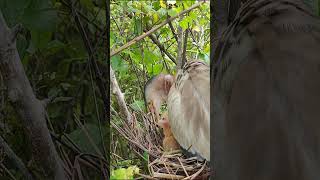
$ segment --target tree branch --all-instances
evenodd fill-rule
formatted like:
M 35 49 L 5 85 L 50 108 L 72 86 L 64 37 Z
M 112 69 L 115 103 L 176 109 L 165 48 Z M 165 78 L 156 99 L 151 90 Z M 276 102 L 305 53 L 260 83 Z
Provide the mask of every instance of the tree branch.
M 177 49 L 177 64 L 176 69 L 178 73 L 178 70 L 182 68 L 182 64 L 183 52 L 183 31 L 182 27 L 178 25 L 177 36 L 178 36 Z M 179 19 L 182 20 L 182 19 L 183 18 Z
M 177 42 L 178 40 L 178 38 L 176 32 L 175 34 L 175 30 L 173 26 L 171 21 L 168 23 L 171 30 L 175 39 L 176 39 Z
M 106 81 L 103 77 L 101 71 L 98 66 L 97 63 L 97 62 L 94 57 L 95 54 L 88 36 L 81 22 L 79 17 L 78 12 L 73 6 L 74 5 L 70 5 L 71 10 L 75 21 L 82 38 L 85 46 L 87 50 L 89 58 L 90 68 L 92 68 L 94 72 L 94 77 L 96 81 L 95 82 L 97 86 L 102 97 L 102 100 L 104 104 L 104 109 L 103 107 L 104 112 L 103 121 L 105 124 L 107 120 L 107 117 L 106 117 L 108 113 L 107 109 L 109 105 L 109 94 L 107 94 L 107 89 L 105 85 L 108 84 L 104 81 Z M 99 120 L 99 124 L 100 123 L 100 119 L 98 116 Z
M 67 179 L 64 171 L 62 162 L 57 152 L 50 136 L 50 134 L 46 124 L 45 114 L 45 110 L 41 102 L 35 97 L 29 81 L 26 75 L 17 50 L 15 37 L 19 31 L 19 26 L 18 26 L 12 30 L 9 30 L 0 10 L 0 72 L 3 76 L 4 82 L 8 89 L 8 93 L 9 99 L 20 118 L 26 130 L 26 133 L 31 144 L 33 157 L 38 167 L 42 169 L 47 180 L 48 179 Z
M 182 62 L 181 66 L 182 68 L 187 60 L 186 57 L 187 41 L 188 37 L 188 31 L 189 33 L 188 29 L 190 28 L 186 29 L 184 38 L 183 43 L 183 47 L 182 58 Z
M 153 34 L 150 34 L 148 37 L 158 46 L 160 50 L 166 54 L 169 58 L 170 60 L 176 64 L 177 64 L 175 59 L 164 47 L 159 41 Z
M 113 70 L 111 66 L 110 68 L 110 78 L 112 90 L 113 94 L 116 96 L 118 104 L 120 108 L 121 114 L 122 115 L 124 116 L 128 124 L 131 124 L 132 122 L 132 118 L 130 113 L 127 107 L 124 97 L 123 93 L 122 93 L 117 81 Z

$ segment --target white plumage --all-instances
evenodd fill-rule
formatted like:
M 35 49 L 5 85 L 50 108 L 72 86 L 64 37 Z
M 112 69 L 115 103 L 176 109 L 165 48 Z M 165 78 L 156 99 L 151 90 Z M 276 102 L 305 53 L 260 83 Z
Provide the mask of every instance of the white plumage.
M 186 63 L 182 69 L 178 72 L 174 82 L 170 89 L 167 100 L 169 120 L 172 132 L 179 144 L 185 149 L 194 154 L 196 154 L 207 160 L 210 160 L 210 83 L 210 67 L 201 61 L 191 61 Z M 152 89 L 150 85 L 155 84 L 167 84 L 160 81 L 166 80 L 163 78 L 155 78 L 153 83 L 149 83 L 145 90 Z M 146 98 L 147 102 L 151 101 L 154 105 L 159 103 L 160 99 L 150 99 Z M 161 95 L 163 91 L 157 93 Z

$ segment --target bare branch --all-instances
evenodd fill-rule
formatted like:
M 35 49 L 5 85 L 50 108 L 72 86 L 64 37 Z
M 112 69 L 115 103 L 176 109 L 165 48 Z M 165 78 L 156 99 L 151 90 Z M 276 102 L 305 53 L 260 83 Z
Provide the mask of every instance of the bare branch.
M 184 38 L 183 42 L 183 46 L 182 59 L 182 68 L 183 66 L 187 60 L 186 57 L 186 50 L 187 46 L 188 32 L 189 32 L 188 29 L 190 28 L 186 29 Z
M 85 46 L 87 50 L 89 57 L 89 61 L 90 65 L 94 72 L 95 83 L 99 89 L 99 91 L 102 97 L 102 100 L 104 104 L 104 109 L 103 107 L 104 113 L 103 120 L 101 120 L 105 123 L 106 123 L 107 119 L 107 111 L 109 104 L 109 95 L 107 92 L 106 81 L 108 81 L 102 77 L 104 77 L 94 57 L 95 56 L 95 52 L 90 41 L 85 29 L 79 17 L 79 12 L 72 6 L 74 5 L 70 5 L 71 10 L 75 21 L 82 38 Z M 98 121 L 100 124 L 100 119 L 98 116 L 99 121 Z
M 175 34 L 175 30 L 173 26 L 171 21 L 168 23 L 171 30 L 173 34 L 175 39 L 176 39 L 177 42 L 178 40 L 178 38 L 176 32 Z
M 159 48 L 162 52 L 163 52 L 168 56 L 170 60 L 176 64 L 177 64 L 175 59 L 164 47 L 159 41 L 153 34 L 150 34 L 149 37 Z
M 116 96 L 119 107 L 120 107 L 121 115 L 125 116 L 125 118 L 127 121 L 127 123 L 131 124 L 132 120 L 131 114 L 130 113 L 127 107 L 124 97 L 123 93 L 122 93 L 117 81 L 113 70 L 111 66 L 110 69 L 110 78 L 112 90 L 113 94 Z
M 177 71 L 182 68 L 182 62 L 183 46 L 183 28 L 182 30 L 181 26 L 178 26 L 177 34 L 178 38 L 177 54 L 177 64 L 176 69 Z M 179 19 L 182 20 L 182 19 L 183 18 Z

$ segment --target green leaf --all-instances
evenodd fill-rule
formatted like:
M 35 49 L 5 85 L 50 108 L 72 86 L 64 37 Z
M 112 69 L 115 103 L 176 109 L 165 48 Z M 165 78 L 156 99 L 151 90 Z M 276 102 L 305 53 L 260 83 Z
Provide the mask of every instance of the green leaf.
M 31 30 L 31 40 L 33 44 L 35 47 L 36 48 L 41 49 L 45 48 L 50 40 L 51 40 L 52 32 L 42 32 L 35 30 Z
M 195 0 L 187 0 L 189 1 L 185 1 L 185 8 L 188 8 L 192 6 L 195 2 Z
M 111 67 L 112 67 L 114 71 L 125 72 L 127 72 L 128 68 L 128 63 L 122 59 L 119 55 L 116 55 L 112 57 L 111 60 Z
M 156 11 L 160 9 L 161 7 L 160 6 L 160 2 L 158 1 L 153 1 L 152 4 L 154 8 L 155 11 L 156 9 Z
M 162 16 L 166 15 L 167 14 L 167 10 L 164 8 L 160 8 L 158 11 L 158 13 Z
M 177 15 L 177 9 L 175 8 L 173 8 L 169 10 L 168 9 L 168 13 L 171 17 Z
M 96 150 L 94 148 L 92 144 L 89 140 L 85 132 L 80 128 L 79 128 L 69 133 L 69 136 L 74 143 L 81 149 L 83 153 L 87 153 L 96 154 Z M 98 148 L 99 146 L 101 152 L 102 148 L 102 143 L 100 135 L 99 127 L 98 126 L 93 124 L 88 123 L 84 125 L 85 130 L 87 131 L 90 137 L 97 146 Z M 102 132 L 103 136 L 104 136 L 106 132 L 104 127 L 103 129 L 102 127 Z
M 30 0 L 1 0 L 0 3 L 0 8 L 7 23 L 9 27 L 10 27 L 16 24 L 21 21 L 21 17 L 22 17 L 26 6 L 32 1 Z
M 80 5 L 81 3 L 82 7 L 89 9 L 93 8 L 94 6 L 93 2 L 91 1 L 93 0 L 80 0 Z
M 148 161 L 149 159 L 149 155 L 147 151 L 146 150 L 143 154 L 143 157 L 145 161 Z
M 205 26 L 208 22 L 209 21 L 203 18 L 201 18 L 199 22 L 199 24 L 203 26 L 204 24 Z
M 18 39 L 16 44 L 17 48 L 18 51 L 21 58 L 22 59 L 24 58 L 26 53 L 27 53 L 27 46 L 29 45 L 27 39 L 23 36 L 18 36 Z
M 155 64 L 153 68 L 153 73 L 156 75 L 161 73 L 163 68 L 163 65 L 159 63 L 157 64 Z
M 179 24 L 183 30 L 186 30 L 188 27 L 188 21 L 185 19 L 183 19 L 183 20 L 179 22 Z
M 194 20 L 196 20 L 198 17 L 198 15 L 193 11 L 192 10 L 189 14 L 189 17 Z
M 136 166 L 131 166 L 126 169 L 124 168 L 115 169 L 117 170 L 112 170 L 110 179 L 113 180 L 132 180 L 134 179 L 134 175 L 139 173 L 140 169 Z
M 161 34 L 165 34 L 165 35 L 172 32 L 171 31 L 171 30 L 167 27 L 163 27 L 165 28 L 161 28 L 160 32 Z
M 51 1 L 43 0 L 31 0 L 27 7 L 25 8 L 24 13 L 22 16 L 22 21 L 25 26 L 30 29 L 33 29 L 39 31 L 50 31 L 54 29 L 55 29 L 57 18 L 57 13 L 50 2 Z
M 48 93 L 48 97 L 54 97 L 58 95 L 61 91 L 58 87 L 54 87 L 50 89 Z
M 159 20 L 159 15 L 156 13 L 152 13 L 153 21 L 153 23 L 157 23 Z
M 158 58 L 156 55 L 148 50 L 145 50 L 144 55 L 144 63 L 148 65 L 149 64 L 153 64 Z
M 58 40 L 55 40 L 51 41 L 47 44 L 46 49 L 46 55 L 52 55 L 65 48 L 67 46 L 64 43 Z
M 142 24 L 140 19 L 138 18 L 134 18 L 134 34 L 137 36 L 142 34 Z
M 133 110 L 138 111 L 143 111 L 144 107 L 144 101 L 136 100 L 131 104 L 130 105 L 130 106 Z
M 130 51 L 130 56 L 135 63 L 137 64 L 141 63 L 142 57 L 140 50 L 136 49 L 134 50 L 131 52 Z
M 112 32 L 110 32 L 110 48 L 111 46 L 112 48 L 115 43 L 115 34 Z

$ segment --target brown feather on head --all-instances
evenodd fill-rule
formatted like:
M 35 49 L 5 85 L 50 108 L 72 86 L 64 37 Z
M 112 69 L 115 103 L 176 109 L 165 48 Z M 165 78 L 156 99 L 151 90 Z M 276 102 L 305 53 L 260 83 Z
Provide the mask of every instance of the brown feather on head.
M 166 95 L 166 97 L 168 96 L 170 89 L 174 82 L 174 77 L 171 75 L 164 75 L 164 91 Z

